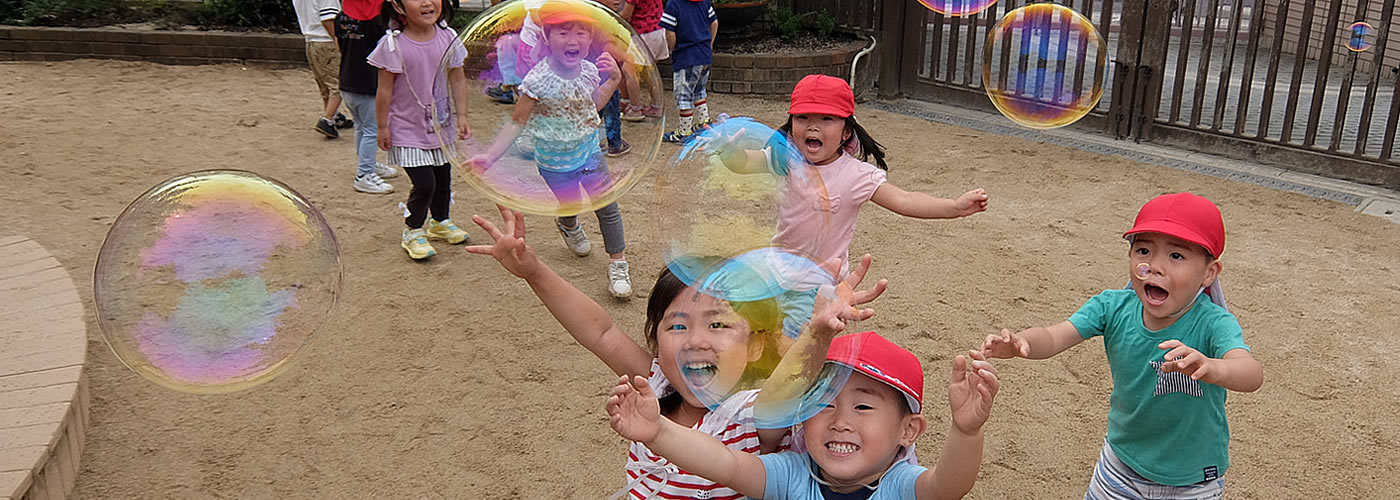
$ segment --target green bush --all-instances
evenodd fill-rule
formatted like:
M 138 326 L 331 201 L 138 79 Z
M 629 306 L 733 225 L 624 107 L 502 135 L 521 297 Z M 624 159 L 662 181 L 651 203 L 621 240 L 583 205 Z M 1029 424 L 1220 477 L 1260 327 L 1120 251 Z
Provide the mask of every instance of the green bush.
M 25 25 L 68 26 L 95 26 L 127 22 L 138 22 L 151 20 L 163 16 L 165 9 L 165 0 L 0 0 L 0 22 L 15 23 Z
M 203 4 L 189 12 L 191 23 L 203 27 L 263 30 L 277 32 L 299 32 L 298 22 L 292 2 L 285 0 L 205 0 Z
M 837 28 L 837 21 L 833 16 L 824 11 L 812 11 L 801 14 L 796 14 L 790 10 L 782 8 L 770 8 L 769 17 L 775 34 L 784 39 L 793 39 L 805 31 L 810 31 L 823 38 L 831 36 Z

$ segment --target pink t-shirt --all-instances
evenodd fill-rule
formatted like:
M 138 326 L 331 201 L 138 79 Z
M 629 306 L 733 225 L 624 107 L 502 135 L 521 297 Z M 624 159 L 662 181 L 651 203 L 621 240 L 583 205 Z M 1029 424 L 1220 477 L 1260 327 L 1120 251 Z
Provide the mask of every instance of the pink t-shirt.
M 634 29 L 640 34 L 645 34 L 660 29 L 659 21 L 663 11 L 663 4 L 662 0 L 626 0 L 626 2 L 634 5 L 634 10 L 630 21 Z
M 438 121 L 450 130 L 453 111 L 449 105 L 446 75 L 437 75 L 439 66 L 449 49 L 454 51 L 447 65 L 452 68 L 462 67 L 467 50 L 456 38 L 456 34 L 452 30 L 439 28 L 428 42 L 418 42 L 399 32 L 387 33 L 368 57 L 368 64 L 396 74 L 390 105 L 388 127 L 391 134 L 391 146 L 429 150 L 438 149 L 443 146 L 430 127 L 431 108 L 436 107 Z
M 804 165 L 794 165 L 793 168 L 815 169 L 820 176 L 826 191 L 825 201 L 811 194 L 809 189 L 791 184 L 802 182 L 801 176 L 793 173 L 786 176 L 789 185 L 785 187 L 784 202 L 779 208 L 777 230 L 772 240 L 775 245 L 799 251 L 820 265 L 834 258 L 841 258 L 841 275 L 845 274 L 849 267 L 849 246 L 853 238 L 861 205 L 870 200 L 877 189 L 887 180 L 886 172 L 873 165 L 859 160 L 844 152 L 841 157 L 826 165 L 816 166 L 801 160 Z M 769 149 L 764 149 L 771 161 L 773 155 Z

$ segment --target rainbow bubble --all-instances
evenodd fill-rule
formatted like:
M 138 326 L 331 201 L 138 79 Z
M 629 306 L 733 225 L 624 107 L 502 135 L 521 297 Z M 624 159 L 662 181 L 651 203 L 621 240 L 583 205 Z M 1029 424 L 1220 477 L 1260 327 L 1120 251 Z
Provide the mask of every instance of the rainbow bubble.
M 1376 34 L 1375 28 L 1371 25 L 1365 22 L 1355 22 L 1348 26 L 1347 30 L 1349 37 L 1346 45 L 1348 49 L 1354 52 L 1361 52 L 1369 50 L 1374 44 L 1373 40 Z
M 1043 3 L 1024 6 L 1007 13 L 992 29 L 983 50 L 982 83 L 990 100 L 1003 115 L 1022 126 L 1038 129 L 1052 129 L 1072 124 L 1085 116 L 1098 105 L 1108 70 L 1107 44 L 1089 20 L 1071 8 L 1054 4 Z
M 985 10 L 995 4 L 997 0 L 917 0 L 920 4 L 936 13 L 948 16 L 965 16 L 977 14 Z
M 610 142 L 604 120 L 597 111 L 614 93 L 600 90 L 612 76 L 619 76 L 618 88 L 630 88 L 633 106 L 668 106 L 654 60 L 646 45 L 617 14 L 597 3 L 578 0 L 527 0 L 502 3 L 484 11 L 458 37 L 468 53 L 463 61 L 448 53 L 437 73 L 441 84 L 435 85 L 438 120 L 431 120 L 462 179 L 494 202 L 528 214 L 566 216 L 596 210 L 614 202 L 639 182 L 657 156 L 666 122 L 658 116 L 636 121 L 620 121 L 620 141 Z M 461 109 L 459 98 L 447 89 L 462 89 L 472 135 L 465 138 L 450 115 Z M 611 71 L 599 69 L 602 60 L 611 58 L 616 64 Z M 461 72 L 452 69 L 461 60 Z
M 100 250 L 94 275 L 94 296 L 103 337 L 120 360 L 133 371 L 160 385 L 187 393 L 224 393 L 254 387 L 280 374 L 328 317 L 340 291 L 341 269 L 336 238 L 318 211 L 286 185 L 245 171 L 202 171 L 175 177 L 152 188 L 132 202 L 113 223 Z

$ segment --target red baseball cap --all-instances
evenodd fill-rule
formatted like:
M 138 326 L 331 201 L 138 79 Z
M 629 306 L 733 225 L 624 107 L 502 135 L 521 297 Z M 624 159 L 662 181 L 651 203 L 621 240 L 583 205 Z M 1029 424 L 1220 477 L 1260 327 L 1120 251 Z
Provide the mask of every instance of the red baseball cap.
M 871 331 L 837 337 L 831 342 L 826 360 L 846 366 L 863 374 L 892 386 L 903 394 L 912 412 L 920 414 L 924 378 L 920 361 L 914 354 Z
M 853 92 L 847 82 L 841 79 L 825 75 L 816 74 L 804 77 L 796 85 L 791 96 L 789 114 L 826 114 L 838 116 L 843 118 L 852 116 L 855 107 Z
M 582 23 L 592 26 L 598 21 L 590 13 L 591 6 L 586 3 L 573 0 L 549 0 L 538 8 L 536 12 L 537 23 L 542 26 L 548 25 L 552 26 L 574 22 Z
M 1145 204 L 1138 213 L 1132 228 L 1123 234 L 1125 238 L 1137 233 L 1152 232 L 1176 237 L 1203 246 L 1214 258 L 1219 258 L 1225 247 L 1225 231 L 1222 217 L 1218 207 L 1206 198 L 1186 192 L 1158 196 Z

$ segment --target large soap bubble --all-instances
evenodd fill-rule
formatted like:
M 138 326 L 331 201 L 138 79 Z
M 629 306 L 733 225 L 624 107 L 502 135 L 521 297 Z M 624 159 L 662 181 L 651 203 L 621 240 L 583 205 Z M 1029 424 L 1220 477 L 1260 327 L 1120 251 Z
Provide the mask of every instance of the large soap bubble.
M 947 16 L 967 16 L 977 14 L 985 10 L 995 3 L 997 0 L 917 0 L 923 6 L 937 13 Z
M 342 270 L 336 238 L 320 213 L 287 185 L 244 171 L 205 171 L 178 176 L 153 187 L 130 204 L 113 223 L 99 253 L 94 276 L 94 295 L 100 327 L 107 343 L 126 366 L 159 385 L 183 392 L 214 393 L 238 391 L 266 382 L 282 372 L 329 316 L 340 290 Z
M 1048 3 L 1038 3 L 1017 8 L 1006 14 L 992 29 L 983 50 L 982 83 L 990 100 L 1003 115 L 1020 125 L 1037 129 L 1048 129 L 1066 126 L 1084 117 L 1098 105 L 1108 68 L 1107 44 L 1089 20 L 1069 7 Z
M 666 104 L 656 66 L 645 44 L 626 22 L 601 4 L 579 0 L 523 0 L 502 3 L 485 11 L 459 35 L 468 52 L 465 64 L 468 118 L 474 136 L 461 141 L 449 127 L 438 132 L 444 143 L 454 143 L 451 160 L 467 183 L 497 203 L 528 214 L 569 216 L 601 208 L 615 201 L 640 180 L 658 153 L 665 123 L 659 111 L 648 117 L 633 115 L 619 121 L 612 132 L 598 110 L 609 107 L 613 93 L 605 89 L 610 78 L 618 77 L 617 88 L 628 95 L 633 105 L 654 104 L 661 110 Z M 447 58 L 437 76 L 445 79 Z M 457 109 L 455 100 L 448 95 L 449 109 Z

